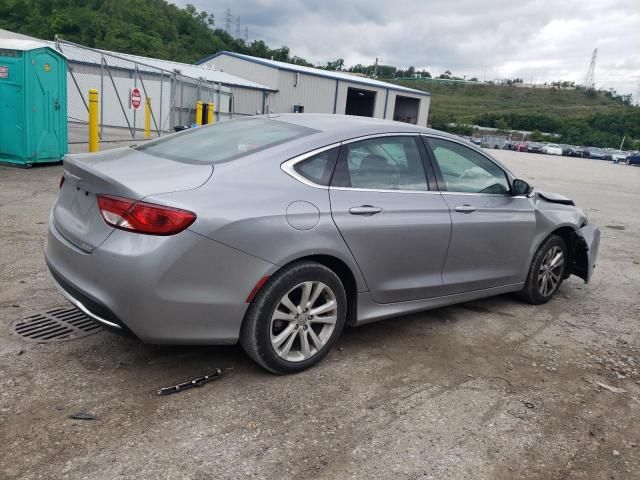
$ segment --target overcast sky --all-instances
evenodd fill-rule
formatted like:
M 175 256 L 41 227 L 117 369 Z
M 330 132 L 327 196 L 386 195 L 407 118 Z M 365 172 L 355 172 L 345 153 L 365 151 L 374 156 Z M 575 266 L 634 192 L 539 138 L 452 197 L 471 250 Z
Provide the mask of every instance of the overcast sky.
M 599 48 L 595 76 L 598 88 L 615 88 L 620 93 L 636 93 L 640 83 L 640 0 L 392 0 L 244 0 L 224 1 L 202 0 L 175 0 L 180 6 L 189 3 L 216 16 L 216 27 L 223 28 L 227 6 L 232 11 L 233 19 L 232 35 L 236 30 L 235 17 L 240 17 L 242 28 L 249 27 L 249 40 L 262 39 L 271 47 L 288 46 L 293 54 L 300 56 L 316 64 L 343 57 L 347 66 L 358 63 L 372 64 L 377 56 L 381 63 L 405 67 L 426 68 L 436 76 L 448 69 L 455 75 L 490 79 L 522 77 L 527 82 L 570 80 L 580 83 L 584 80 L 593 49 Z

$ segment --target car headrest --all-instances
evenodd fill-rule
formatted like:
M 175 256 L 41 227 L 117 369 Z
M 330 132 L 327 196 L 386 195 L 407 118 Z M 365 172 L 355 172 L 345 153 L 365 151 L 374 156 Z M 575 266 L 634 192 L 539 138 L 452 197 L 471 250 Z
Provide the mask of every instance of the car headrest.
M 388 170 L 390 166 L 387 161 L 383 156 L 379 155 L 372 154 L 365 157 L 361 160 L 360 167 L 360 171 L 364 172 L 371 171 L 384 171 Z

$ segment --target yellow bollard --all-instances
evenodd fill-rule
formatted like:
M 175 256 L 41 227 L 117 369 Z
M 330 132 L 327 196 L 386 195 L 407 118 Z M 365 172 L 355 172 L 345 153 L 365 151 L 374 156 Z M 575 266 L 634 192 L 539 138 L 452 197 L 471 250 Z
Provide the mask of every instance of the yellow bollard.
M 207 113 L 207 124 L 211 124 L 214 123 L 214 103 L 209 102 L 208 104 Z
M 203 113 L 203 102 L 201 101 L 197 101 L 196 110 L 196 125 L 201 126 L 203 118 L 202 119 Z
M 98 90 L 94 89 L 90 89 L 89 92 L 89 152 L 97 152 L 99 149 L 99 136 L 98 131 L 99 121 Z
M 150 97 L 146 97 L 145 108 L 145 113 L 144 134 L 144 138 L 149 139 L 151 136 L 151 99 Z

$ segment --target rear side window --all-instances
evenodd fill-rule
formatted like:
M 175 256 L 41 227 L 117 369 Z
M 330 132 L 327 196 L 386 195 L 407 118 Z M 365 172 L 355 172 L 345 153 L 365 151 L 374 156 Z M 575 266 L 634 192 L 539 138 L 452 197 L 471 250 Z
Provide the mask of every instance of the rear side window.
M 368 189 L 424 191 L 428 190 L 427 181 L 421 155 L 414 136 L 385 137 L 387 136 L 351 143 L 343 146 L 344 153 L 341 157 L 334 179 L 334 186 Z
M 294 167 L 294 169 L 299 175 L 316 184 L 328 186 L 330 181 L 332 172 L 336 161 L 339 150 L 339 148 L 332 148 L 334 149 L 327 150 L 309 158 L 297 163 Z
M 217 123 L 212 125 L 193 129 L 174 135 L 158 139 L 135 148 L 146 153 L 169 159 L 188 163 L 209 164 L 215 164 L 234 160 L 316 132 L 316 130 L 272 119 L 256 118 L 245 118 Z

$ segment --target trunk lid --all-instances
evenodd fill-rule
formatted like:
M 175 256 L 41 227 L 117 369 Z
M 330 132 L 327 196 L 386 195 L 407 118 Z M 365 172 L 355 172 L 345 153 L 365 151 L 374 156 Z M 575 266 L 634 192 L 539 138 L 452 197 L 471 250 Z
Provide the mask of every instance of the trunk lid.
M 157 157 L 129 148 L 108 151 L 102 154 L 80 155 L 70 155 L 64 158 L 64 182 L 52 211 L 52 222 L 57 231 L 71 243 L 87 253 L 93 252 L 109 235 L 113 230 L 102 218 L 97 202 L 97 195 L 104 194 L 139 200 L 150 195 L 194 189 L 203 185 L 212 176 L 213 166 L 209 164 L 188 164 Z

